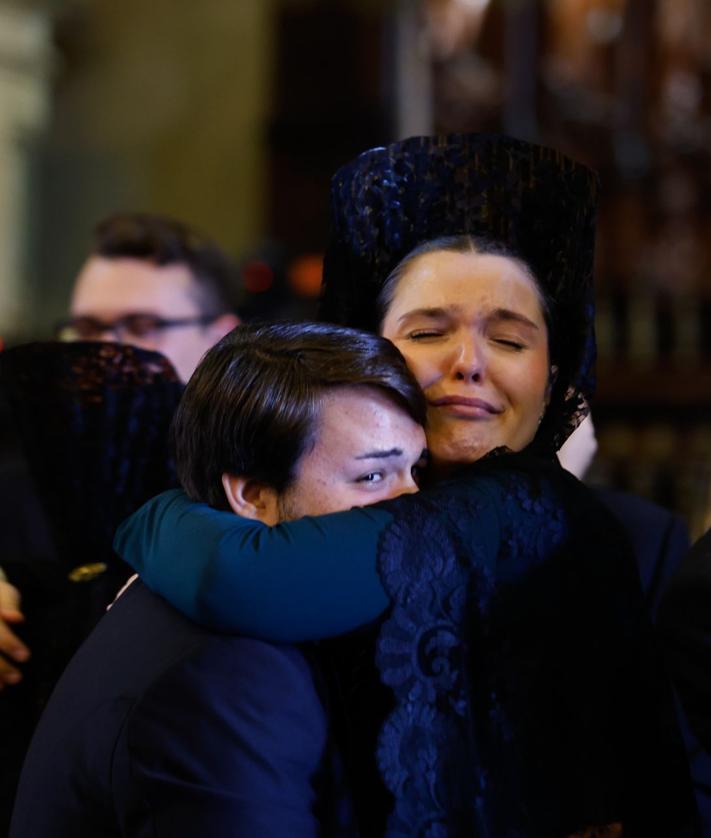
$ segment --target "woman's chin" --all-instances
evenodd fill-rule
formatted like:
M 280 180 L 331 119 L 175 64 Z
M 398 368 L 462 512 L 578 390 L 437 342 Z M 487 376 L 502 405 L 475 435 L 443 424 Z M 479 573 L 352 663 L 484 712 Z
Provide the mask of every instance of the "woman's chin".
M 443 440 L 428 436 L 428 448 L 432 473 L 441 478 L 446 476 L 459 467 L 475 462 L 483 457 L 492 449 L 498 447 L 499 443 L 495 441 L 486 439 L 450 439 Z
M 500 436 L 483 434 L 475 436 L 471 435 L 441 434 L 431 430 L 427 435 L 431 474 L 436 479 L 441 479 L 448 476 L 459 467 L 476 462 L 494 450 L 504 448 L 514 452 L 523 450 L 530 440 L 524 439 L 505 439 Z

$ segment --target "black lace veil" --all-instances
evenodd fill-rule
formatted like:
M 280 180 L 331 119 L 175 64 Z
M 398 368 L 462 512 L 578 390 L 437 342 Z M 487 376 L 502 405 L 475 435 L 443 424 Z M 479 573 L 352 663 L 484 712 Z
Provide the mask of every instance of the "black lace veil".
M 73 567 L 107 561 L 113 556 L 112 540 L 115 527 L 148 498 L 177 484 L 169 439 L 169 426 L 183 388 L 168 360 L 156 353 L 114 343 L 74 343 L 36 342 L 0 352 L 0 389 L 11 431 L 27 465 L 35 493 L 43 509 L 57 554 L 65 565 Z

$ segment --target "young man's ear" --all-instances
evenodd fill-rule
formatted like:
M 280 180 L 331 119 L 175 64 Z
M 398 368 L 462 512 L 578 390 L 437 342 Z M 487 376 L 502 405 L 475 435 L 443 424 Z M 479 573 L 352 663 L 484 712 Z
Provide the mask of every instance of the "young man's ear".
M 242 517 L 260 521 L 268 525 L 273 525 L 279 522 L 277 491 L 263 483 L 249 478 L 223 473 L 221 480 L 228 504 L 234 513 Z

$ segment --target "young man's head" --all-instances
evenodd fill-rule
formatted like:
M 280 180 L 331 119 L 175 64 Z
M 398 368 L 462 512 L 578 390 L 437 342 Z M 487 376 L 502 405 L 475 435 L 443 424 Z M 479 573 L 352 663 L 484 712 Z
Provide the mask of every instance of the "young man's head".
M 112 215 L 97 225 L 91 253 L 78 275 L 72 294 L 69 319 L 60 326 L 60 337 L 65 339 L 117 341 L 160 352 L 170 360 L 183 381 L 188 379 L 205 351 L 239 322 L 229 301 L 237 285 L 236 268 L 220 248 L 201 234 L 171 218 L 140 213 Z
M 420 389 L 394 345 L 376 335 L 314 322 L 239 326 L 209 351 L 188 384 L 174 420 L 178 475 L 189 497 L 268 523 L 362 505 L 416 490 L 415 473 L 422 463 L 426 443 L 423 428 L 426 407 Z

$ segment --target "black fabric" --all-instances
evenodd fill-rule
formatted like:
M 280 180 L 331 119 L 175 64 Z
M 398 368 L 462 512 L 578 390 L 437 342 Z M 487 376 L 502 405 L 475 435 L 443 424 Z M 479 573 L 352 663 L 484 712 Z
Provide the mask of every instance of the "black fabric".
M 593 491 L 623 525 L 635 554 L 647 611 L 651 619 L 655 621 L 660 602 L 674 574 L 690 547 L 690 538 L 687 526 L 680 516 L 646 499 L 620 491 L 600 488 Z
M 708 530 L 687 553 L 669 584 L 659 606 L 657 626 L 663 645 L 668 667 L 682 707 L 687 745 L 693 779 L 702 821 L 704 838 L 711 838 L 711 530 Z
M 29 661 L 21 666 L 24 681 L 0 692 L 0 739 L 4 756 L 0 763 L 0 835 L 9 816 L 18 774 L 31 733 L 62 670 L 132 571 L 112 551 L 114 528 L 153 494 L 177 485 L 168 429 L 183 388 L 169 362 L 159 354 L 117 344 L 47 342 L 28 344 L 0 353 L 0 494 L 2 501 L 0 536 L 0 562 L 10 582 L 20 590 L 26 623 L 13 628 L 33 652 Z M 79 566 L 103 566 L 83 582 L 69 578 Z
M 478 838 L 564 838 L 584 830 L 621 824 L 625 838 L 679 838 L 696 835 L 696 812 L 670 690 L 643 602 L 635 562 L 619 523 L 589 490 L 558 466 L 524 454 L 488 458 L 461 471 L 455 479 L 408 499 L 407 505 L 391 502 L 395 518 L 382 537 L 378 568 L 393 605 L 383 623 L 330 644 L 343 706 L 343 741 L 363 835 L 474 836 Z M 377 674 L 369 669 L 375 647 Z
M 394 804 L 394 797 L 382 782 L 377 763 L 378 739 L 382 722 L 393 709 L 394 699 L 391 693 L 381 682 L 375 662 L 375 649 L 382 622 L 378 620 L 371 624 L 340 638 L 321 641 L 317 644 L 319 658 L 330 696 L 331 720 L 334 736 L 344 763 L 346 776 L 350 789 L 354 790 L 353 801 L 355 823 L 361 836 L 380 836 L 385 834 L 388 816 Z
M 524 454 L 484 459 L 463 471 L 457 479 L 417 498 L 410 513 L 419 525 L 393 524 L 393 536 L 383 535 L 380 571 L 395 606 L 379 637 L 379 664 L 382 680 L 393 688 L 398 703 L 382 730 L 380 764 L 386 784 L 400 793 L 390 825 L 390 835 L 406 835 L 423 822 L 443 824 L 449 834 L 475 834 L 492 838 L 550 838 L 620 822 L 625 836 L 695 835 L 695 811 L 670 691 L 644 609 L 635 564 L 617 522 L 586 488 L 559 467 Z M 436 759 L 443 739 L 451 743 L 446 759 Z M 435 525 L 435 538 L 427 538 L 423 523 Z M 466 763 L 475 769 L 463 774 Z
M 696 542 L 685 558 L 669 586 L 659 609 L 658 624 L 665 647 L 668 664 L 694 734 L 707 752 L 711 752 L 711 529 Z
M 98 838 L 121 835 L 136 838 L 217 838 L 276 836 L 307 838 L 355 835 L 329 799 L 324 806 L 319 798 L 333 793 L 333 763 L 329 763 L 328 718 L 317 693 L 308 660 L 295 648 L 211 633 L 192 623 L 136 581 L 111 608 L 69 664 L 39 724 L 24 767 L 10 833 L 11 838 Z
M 0 353 L 0 384 L 10 412 L 13 430 L 19 439 L 60 560 L 73 566 L 110 559 L 112 555 L 111 542 L 116 525 L 151 496 L 176 483 L 168 429 L 183 388 L 169 362 L 159 354 L 113 343 L 69 343 L 46 342 L 25 345 Z

